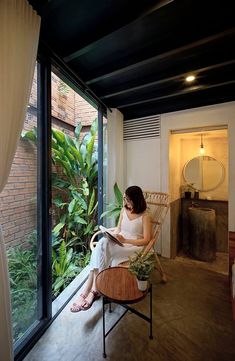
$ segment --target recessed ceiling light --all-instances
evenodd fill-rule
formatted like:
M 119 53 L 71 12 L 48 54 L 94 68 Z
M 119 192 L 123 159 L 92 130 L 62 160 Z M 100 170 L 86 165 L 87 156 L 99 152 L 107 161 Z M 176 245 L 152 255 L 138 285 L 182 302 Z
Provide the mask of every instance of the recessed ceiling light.
M 195 80 L 195 76 L 194 75 L 190 75 L 186 77 L 186 81 L 189 82 L 191 82 Z

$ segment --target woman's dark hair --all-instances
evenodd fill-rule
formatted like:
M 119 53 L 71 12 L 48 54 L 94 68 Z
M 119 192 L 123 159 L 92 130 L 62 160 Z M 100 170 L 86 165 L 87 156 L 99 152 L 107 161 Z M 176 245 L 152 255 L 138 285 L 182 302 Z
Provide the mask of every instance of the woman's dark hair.
M 128 200 L 130 200 L 133 204 L 133 213 L 139 214 L 145 211 L 147 207 L 146 202 L 144 198 L 143 193 L 141 188 L 137 186 L 131 186 L 126 189 L 125 194 Z

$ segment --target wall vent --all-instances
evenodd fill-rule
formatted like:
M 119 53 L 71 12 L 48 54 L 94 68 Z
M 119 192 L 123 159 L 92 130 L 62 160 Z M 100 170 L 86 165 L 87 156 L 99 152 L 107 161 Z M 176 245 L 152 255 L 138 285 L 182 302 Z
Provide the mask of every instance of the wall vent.
M 160 136 L 160 115 L 154 115 L 154 116 L 139 118 L 124 121 L 124 129 L 123 127 L 124 135 L 124 140 L 148 139 L 151 138 L 159 138 Z

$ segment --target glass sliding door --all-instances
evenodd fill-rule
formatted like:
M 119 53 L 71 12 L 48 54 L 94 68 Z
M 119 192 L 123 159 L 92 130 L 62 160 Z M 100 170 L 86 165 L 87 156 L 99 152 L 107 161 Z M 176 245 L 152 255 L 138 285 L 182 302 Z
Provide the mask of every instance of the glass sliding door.
M 2 224 L 4 240 L 7 249 L 10 283 L 13 329 L 13 340 L 16 360 L 22 360 L 33 338 L 44 328 L 50 317 L 50 312 L 47 301 L 50 293 L 47 282 L 51 275 L 45 273 L 45 267 L 47 255 L 45 251 L 47 242 L 45 223 L 42 219 L 42 214 L 48 214 L 42 196 L 43 191 L 41 170 L 46 167 L 42 152 L 42 141 L 46 136 L 45 132 L 41 125 L 43 117 L 40 94 L 42 94 L 41 66 L 38 62 L 35 69 L 30 98 L 23 128 L 7 183 L 0 197 L 0 223 Z M 45 195 L 48 199 L 48 191 Z
M 28 141 L 23 135 L 23 133 L 30 132 L 36 136 L 37 120 L 37 68 L 36 66 L 32 89 L 23 131 L 15 156 L 8 181 L 0 197 L 1 208 L 0 213 L 0 221 L 2 225 L 4 238 L 7 250 L 10 279 L 12 310 L 14 344 L 19 344 L 27 332 L 38 319 L 38 277 L 37 273 L 38 265 L 37 216 L 37 154 L 38 150 L 35 142 Z
M 103 194 L 102 198 L 103 202 L 103 208 L 102 206 L 103 212 L 107 211 L 107 191 L 108 177 L 107 166 L 108 162 L 107 143 L 107 119 L 104 115 L 103 117 L 103 146 L 102 148 L 103 152 L 102 157 L 102 161 L 103 171 L 102 169 L 103 185 L 102 190 Z M 102 220 L 102 224 L 105 224 L 105 226 L 108 226 L 106 221 L 108 217 L 104 217 Z
M 51 92 L 52 106 L 51 110 L 52 122 L 52 239 L 52 292 L 53 304 L 52 311 L 53 315 L 59 311 L 74 291 L 74 286 L 70 288 L 70 284 L 88 264 L 90 257 L 89 241 L 96 228 L 98 219 L 98 128 L 97 109 L 76 91 L 76 87 L 56 70 L 52 74 Z

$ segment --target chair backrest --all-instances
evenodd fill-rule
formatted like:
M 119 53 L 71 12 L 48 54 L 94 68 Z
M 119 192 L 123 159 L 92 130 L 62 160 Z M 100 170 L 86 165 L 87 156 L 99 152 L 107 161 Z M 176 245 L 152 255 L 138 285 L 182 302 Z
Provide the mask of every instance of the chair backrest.
M 157 192 L 148 191 L 144 191 L 143 193 L 149 210 L 152 218 L 153 230 L 153 237 L 151 242 L 146 246 L 145 251 L 144 253 L 148 252 L 154 245 L 157 241 L 161 231 L 162 225 L 164 221 L 169 208 L 169 196 L 167 193 Z

